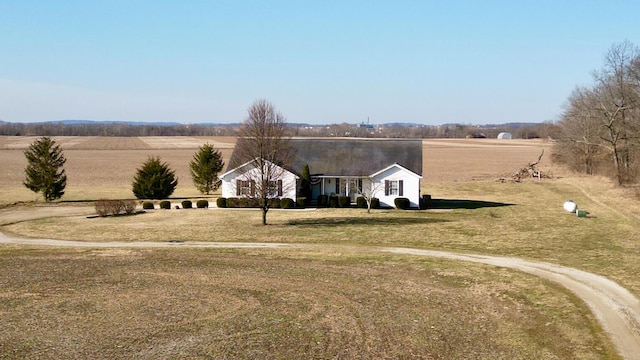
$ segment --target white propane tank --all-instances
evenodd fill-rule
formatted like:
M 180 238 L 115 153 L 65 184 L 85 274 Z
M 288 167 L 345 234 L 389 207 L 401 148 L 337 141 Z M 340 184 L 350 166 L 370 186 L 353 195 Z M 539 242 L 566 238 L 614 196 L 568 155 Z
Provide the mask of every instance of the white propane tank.
M 574 201 L 570 200 L 569 200 L 565 202 L 563 206 L 564 210 L 570 213 L 575 213 L 577 209 L 578 206 L 577 205 Z

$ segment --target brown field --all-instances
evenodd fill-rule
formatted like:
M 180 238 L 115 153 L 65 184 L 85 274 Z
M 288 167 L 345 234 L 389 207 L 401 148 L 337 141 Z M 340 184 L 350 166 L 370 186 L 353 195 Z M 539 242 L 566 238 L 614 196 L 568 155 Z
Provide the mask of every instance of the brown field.
M 174 170 L 179 180 L 179 185 L 173 195 L 179 197 L 191 197 L 200 195 L 192 184 L 188 165 L 199 146 L 208 142 L 221 152 L 226 160 L 230 157 L 235 142 L 235 138 L 221 137 L 217 138 L 201 137 L 147 137 L 143 138 L 131 137 L 53 137 L 61 146 L 67 161 L 65 168 L 68 178 L 66 193 L 62 200 L 79 200 L 109 198 L 132 198 L 131 184 L 137 169 L 151 156 L 158 156 Z M 0 137 L 0 168 L 3 169 L 0 175 L 0 204 L 38 200 L 38 196 L 27 189 L 22 185 L 26 163 L 23 152 L 36 137 Z
M 394 246 L 513 256 L 570 266 L 610 277 L 636 294 L 640 294 L 640 252 L 638 248 L 640 205 L 625 189 L 615 188 L 608 180 L 574 176 L 550 163 L 550 144 L 544 141 L 472 139 L 448 140 L 424 140 L 422 191 L 437 198 L 497 202 L 510 206 L 478 208 L 453 207 L 437 210 L 406 212 L 382 210 L 370 214 L 356 209 L 327 209 L 300 212 L 270 211 L 270 227 L 259 226 L 259 213 L 252 210 L 158 210 L 131 217 L 86 219 L 92 204 L 29 204 L 0 208 L 0 229 L 4 232 L 33 237 L 103 241 L 195 241 L 282 242 L 313 244 L 313 250 L 145 249 L 57 249 L 11 245 L 0 246 L 0 313 L 4 325 L 0 330 L 0 358 L 94 358 L 296 358 L 563 359 L 618 359 L 615 349 L 585 304 L 561 286 L 516 271 L 455 261 L 376 253 L 377 246 Z M 234 138 L 175 138 L 56 138 L 64 148 L 69 179 L 65 200 L 131 197 L 130 183 L 136 168 L 149 156 L 158 155 L 175 169 L 181 181 L 175 197 L 200 197 L 190 182 L 187 165 L 199 145 L 211 142 L 229 159 Z M 34 138 L 0 137 L 0 204 L 38 199 L 21 185 L 25 163 L 22 151 Z M 545 154 L 539 168 L 554 178 L 517 183 L 499 182 L 538 157 L 544 148 Z M 592 213 L 586 220 L 561 212 L 562 202 L 570 197 Z

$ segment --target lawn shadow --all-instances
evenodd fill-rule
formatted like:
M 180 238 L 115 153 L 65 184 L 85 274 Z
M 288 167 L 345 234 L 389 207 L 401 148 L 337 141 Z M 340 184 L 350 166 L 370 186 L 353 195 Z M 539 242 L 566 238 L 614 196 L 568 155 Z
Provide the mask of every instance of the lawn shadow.
M 302 227 L 311 226 L 321 226 L 332 227 L 350 225 L 354 225 L 358 226 L 362 225 L 366 226 L 375 225 L 400 225 L 423 224 L 427 224 L 449 222 L 449 220 L 418 217 L 390 217 L 386 218 L 376 217 L 369 217 L 363 216 L 361 217 L 329 217 L 306 219 L 293 219 L 286 222 L 286 225 L 298 226 Z
M 512 206 L 516 204 L 496 202 L 473 200 L 449 199 L 432 199 L 429 206 L 430 209 L 473 209 L 486 208 L 497 207 Z

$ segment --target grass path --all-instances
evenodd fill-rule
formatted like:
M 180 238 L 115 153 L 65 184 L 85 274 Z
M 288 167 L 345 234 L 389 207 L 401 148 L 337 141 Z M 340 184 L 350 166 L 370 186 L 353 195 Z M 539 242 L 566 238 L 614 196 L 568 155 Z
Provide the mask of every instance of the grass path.
M 466 261 L 519 270 L 560 284 L 578 296 L 587 304 L 616 346 L 621 355 L 626 359 L 637 359 L 640 352 L 640 301 L 623 287 L 605 277 L 576 269 L 548 263 L 523 260 L 518 258 L 481 255 L 458 254 L 453 252 L 420 250 L 416 249 L 379 247 L 372 250 L 406 255 L 436 257 L 460 261 Z M 39 239 L 28 239 L 10 236 L 0 232 L 0 244 L 35 246 L 108 248 L 166 248 L 170 247 L 215 248 L 249 248 L 274 249 L 302 249 L 311 250 L 325 245 L 268 243 L 227 243 L 205 242 L 92 242 L 65 240 Z

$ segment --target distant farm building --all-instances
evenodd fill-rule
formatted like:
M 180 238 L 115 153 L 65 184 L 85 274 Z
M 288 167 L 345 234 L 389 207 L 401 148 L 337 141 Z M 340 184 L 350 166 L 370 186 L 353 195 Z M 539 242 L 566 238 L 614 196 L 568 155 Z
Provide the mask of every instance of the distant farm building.
M 498 134 L 497 139 L 512 139 L 512 134 L 508 132 L 502 132 Z

